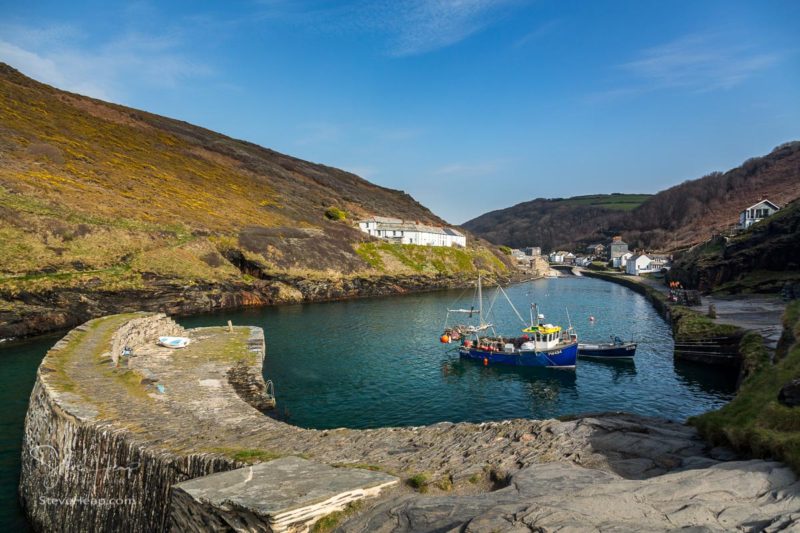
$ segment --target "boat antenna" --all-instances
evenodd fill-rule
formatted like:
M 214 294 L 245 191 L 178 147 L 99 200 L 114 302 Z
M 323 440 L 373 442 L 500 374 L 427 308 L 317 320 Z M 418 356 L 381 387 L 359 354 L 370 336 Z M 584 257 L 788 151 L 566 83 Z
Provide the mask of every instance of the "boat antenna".
M 565 306 L 565 310 L 567 315 L 569 326 L 570 329 L 574 328 L 572 326 L 571 319 L 569 314 L 568 307 Z

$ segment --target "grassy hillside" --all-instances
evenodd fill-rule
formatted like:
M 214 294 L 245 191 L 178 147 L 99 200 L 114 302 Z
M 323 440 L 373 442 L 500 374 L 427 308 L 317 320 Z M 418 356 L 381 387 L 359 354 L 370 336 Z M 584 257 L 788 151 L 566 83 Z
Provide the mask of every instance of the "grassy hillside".
M 437 252 L 436 257 L 415 256 L 412 266 L 401 261 L 384 261 L 379 269 L 362 251 L 374 241 L 356 229 L 354 220 L 366 215 L 392 216 L 438 225 L 445 223 L 402 191 L 379 187 L 345 171 L 296 159 L 244 141 L 239 141 L 187 123 L 61 91 L 30 79 L 0 62 L 0 311 L 12 312 L 32 303 L 58 305 L 58 290 L 71 289 L 105 294 L 162 289 L 165 284 L 180 287 L 254 286 L 255 280 L 316 278 L 325 279 L 382 275 L 474 273 L 478 268 L 500 273 L 506 269 L 502 254 L 470 237 L 468 249 Z
M 463 227 L 496 243 L 512 246 L 534 245 L 549 249 L 606 241 L 615 234 L 622 234 L 626 241 L 635 246 L 667 250 L 681 249 L 706 240 L 713 232 L 722 230 L 737 221 L 739 212 L 765 196 L 782 206 L 800 197 L 800 142 L 791 142 L 778 147 L 766 156 L 749 159 L 740 166 L 724 173 L 716 172 L 696 180 L 687 181 L 650 197 L 643 195 L 604 195 L 551 200 L 539 199 L 485 214 L 465 223 Z
M 638 207 L 652 196 L 648 194 L 629 194 L 616 193 L 612 194 L 604 194 L 579 196 L 563 199 L 554 199 L 555 202 L 563 206 L 590 207 L 597 207 L 607 209 L 613 211 L 630 211 Z
M 509 208 L 488 213 L 464 223 L 463 227 L 495 243 L 515 247 L 540 246 L 545 250 L 552 250 L 558 248 L 573 248 L 582 242 L 586 244 L 593 239 L 602 242 L 625 215 L 649 199 L 651 195 L 641 194 L 616 194 L 596 195 L 551 199 L 537 199 L 519 204 Z
M 787 340 L 785 353 L 778 353 L 774 362 L 770 361 L 765 349 L 761 348 L 762 356 L 754 363 L 752 373 L 743 382 L 735 399 L 719 410 L 690 419 L 690 423 L 697 426 L 699 432 L 716 445 L 726 445 L 750 456 L 779 459 L 790 465 L 796 472 L 800 473 L 800 410 L 796 407 L 790 407 L 779 402 L 779 394 L 782 388 L 793 380 L 800 378 L 800 326 L 800 302 L 795 302 L 788 307 L 784 319 L 784 336 Z

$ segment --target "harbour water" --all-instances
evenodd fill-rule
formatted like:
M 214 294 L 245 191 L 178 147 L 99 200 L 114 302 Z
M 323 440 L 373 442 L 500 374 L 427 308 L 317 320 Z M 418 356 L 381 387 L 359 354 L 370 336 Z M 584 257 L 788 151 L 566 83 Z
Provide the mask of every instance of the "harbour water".
M 565 325 L 571 320 L 582 340 L 606 340 L 611 334 L 640 342 L 635 360 L 610 362 L 579 360 L 577 370 L 531 369 L 483 365 L 459 359 L 454 345 L 439 344 L 447 307 L 468 307 L 473 304 L 473 291 L 449 291 L 384 298 L 251 309 L 180 318 L 184 326 L 220 325 L 231 319 L 234 323 L 263 326 L 268 343 L 263 375 L 275 383 L 278 402 L 277 413 L 291 423 L 310 428 L 350 427 L 355 428 L 427 424 L 443 421 L 486 421 L 520 417 L 537 419 L 592 412 L 624 411 L 679 420 L 719 407 L 733 398 L 735 377 L 712 369 L 673 362 L 673 344 L 668 325 L 642 296 L 622 286 L 590 278 L 563 278 L 518 284 L 507 289 L 508 295 L 525 317 L 529 302 L 537 302 L 549 323 Z M 59 337 L 51 337 L 0 345 L 0 394 L 3 401 L 0 413 L 0 530 L 25 531 L 27 526 L 16 502 L 22 425 L 36 369 L 44 353 Z M 500 295 L 488 316 L 502 334 L 519 335 L 522 324 Z M 485 290 L 486 309 L 490 306 L 494 290 Z
M 537 302 L 549 323 L 567 325 L 569 316 L 581 339 L 605 341 L 613 334 L 640 342 L 635 361 L 580 360 L 576 371 L 488 366 L 460 360 L 454 345 L 439 344 L 447 307 L 471 307 L 474 291 L 450 291 L 385 298 L 264 308 L 180 319 L 185 326 L 220 324 L 229 319 L 238 324 L 255 324 L 264 327 L 267 340 L 267 356 L 264 375 L 276 384 L 279 413 L 298 426 L 318 428 L 347 427 L 357 428 L 427 424 L 443 421 L 485 421 L 519 417 L 540 419 L 587 412 L 625 411 L 677 420 L 712 409 L 733 397 L 733 378 L 710 369 L 673 362 L 673 342 L 669 326 L 643 297 L 622 286 L 595 279 L 577 277 L 535 281 L 511 286 L 506 292 L 525 318 L 530 302 Z M 523 326 L 501 295 L 488 316 L 501 333 L 518 336 Z M 484 306 L 488 309 L 495 291 L 486 289 Z

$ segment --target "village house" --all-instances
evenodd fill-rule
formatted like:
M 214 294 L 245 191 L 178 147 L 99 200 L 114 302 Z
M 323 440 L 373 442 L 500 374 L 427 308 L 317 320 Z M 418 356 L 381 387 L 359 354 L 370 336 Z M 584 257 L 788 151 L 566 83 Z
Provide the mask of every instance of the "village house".
M 627 260 L 625 268 L 627 274 L 637 276 L 643 273 L 651 272 L 650 265 L 651 267 L 651 260 L 646 254 L 637 254 L 632 256 Z
M 548 257 L 550 263 L 561 264 L 564 262 L 564 258 L 565 252 L 557 252 L 555 251 L 550 253 Z
M 622 255 L 611 260 L 612 267 L 617 268 L 625 268 L 628 260 L 634 255 L 630 252 L 627 252 Z
M 466 237 L 458 231 L 452 228 L 430 226 L 394 218 L 384 217 L 373 217 L 358 222 L 360 230 L 370 235 L 396 243 L 429 246 L 440 246 L 449 247 L 453 246 L 466 247 Z
M 592 261 L 591 257 L 585 256 L 578 256 L 575 260 L 575 265 L 581 267 L 588 267 L 591 265 Z
M 663 254 L 647 254 L 651 261 L 650 266 L 651 271 L 659 271 L 665 268 L 669 268 L 671 265 L 671 256 Z
M 606 248 L 603 244 L 597 243 L 595 244 L 591 244 L 585 248 L 585 252 L 591 256 L 598 257 L 604 257 Z
M 567 265 L 575 265 L 576 255 L 570 252 L 565 252 L 563 258 L 563 263 Z
M 781 208 L 769 200 L 765 199 L 740 212 L 738 229 L 745 230 L 754 224 L 772 215 Z
M 608 247 L 608 259 L 611 261 L 629 252 L 628 244 L 623 241 L 622 240 L 621 236 L 614 236 L 611 242 Z
M 511 255 L 516 261 L 518 265 L 526 266 L 530 266 L 532 258 L 524 253 L 522 250 L 516 249 L 511 249 Z
M 537 257 L 541 255 L 541 248 L 539 247 L 527 247 L 522 249 L 526 256 Z

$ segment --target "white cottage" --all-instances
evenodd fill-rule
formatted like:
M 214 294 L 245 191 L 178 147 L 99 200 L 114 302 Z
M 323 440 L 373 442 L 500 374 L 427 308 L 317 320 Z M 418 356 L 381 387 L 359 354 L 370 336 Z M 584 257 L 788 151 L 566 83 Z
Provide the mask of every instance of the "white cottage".
M 747 229 L 754 224 L 772 215 L 781 208 L 769 200 L 765 199 L 749 207 L 741 212 L 739 218 L 739 223 L 738 227 L 743 230 Z
M 644 272 L 651 272 L 651 260 L 646 254 L 637 254 L 628 259 L 625 267 L 626 269 L 626 273 L 632 275 L 638 275 Z
M 410 222 L 395 218 L 381 217 L 373 217 L 359 222 L 359 228 L 364 232 L 372 236 L 403 244 L 408 244 L 430 246 L 442 246 L 446 247 L 457 246 L 466 247 L 466 237 L 458 231 L 452 228 L 446 228 L 423 225 L 417 222 Z

